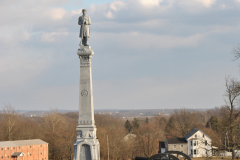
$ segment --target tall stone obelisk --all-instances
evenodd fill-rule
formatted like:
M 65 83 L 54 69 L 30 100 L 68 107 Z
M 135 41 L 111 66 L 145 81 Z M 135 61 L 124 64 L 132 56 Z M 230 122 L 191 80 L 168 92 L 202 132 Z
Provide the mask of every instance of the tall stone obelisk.
M 90 35 L 89 26 L 91 23 L 90 17 L 86 15 L 86 11 L 87 10 L 83 9 L 83 15 L 79 17 L 78 24 L 81 25 L 80 35 L 81 41 L 80 45 L 80 49 L 78 49 L 77 53 L 80 59 L 80 82 L 79 105 L 79 117 L 77 129 L 77 136 L 76 140 L 74 144 L 74 160 L 100 160 L 100 145 L 98 140 L 96 136 L 96 128 L 94 118 L 93 96 L 92 91 L 92 79 L 91 64 L 91 60 L 94 54 L 93 50 L 91 48 L 88 43 L 88 39 Z

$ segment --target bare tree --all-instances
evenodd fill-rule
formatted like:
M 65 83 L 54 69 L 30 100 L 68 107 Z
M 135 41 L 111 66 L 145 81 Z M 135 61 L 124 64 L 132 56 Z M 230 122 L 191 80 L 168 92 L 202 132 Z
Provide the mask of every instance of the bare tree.
M 240 44 L 239 44 L 235 46 L 234 46 L 232 51 L 232 55 L 233 54 L 235 59 L 233 60 L 236 60 L 240 58 Z
M 232 159 L 236 158 L 235 157 L 235 149 L 237 148 L 239 140 L 240 140 L 239 131 L 240 133 L 239 124 L 239 118 L 240 112 L 239 108 L 240 92 L 240 82 L 235 79 L 231 78 L 227 77 L 229 78 L 226 78 L 226 90 L 225 97 L 226 97 L 225 101 L 226 105 L 223 107 L 221 111 L 222 115 L 222 128 L 225 133 L 226 137 L 228 141 L 225 145 L 226 148 L 232 151 Z
M 197 118 L 196 113 L 193 112 L 189 110 L 185 109 L 180 109 L 182 110 L 175 110 L 174 112 L 169 119 L 168 123 L 167 123 L 165 131 L 166 133 L 166 135 L 174 137 L 182 137 L 186 135 L 191 129 L 195 127 L 197 120 Z
M 2 114 L 1 112 L 0 114 L 0 118 L 1 136 L 1 140 L 10 141 L 10 140 L 14 140 L 14 134 L 16 133 L 18 129 L 18 125 L 20 121 L 18 113 L 15 110 L 10 104 L 4 106 Z

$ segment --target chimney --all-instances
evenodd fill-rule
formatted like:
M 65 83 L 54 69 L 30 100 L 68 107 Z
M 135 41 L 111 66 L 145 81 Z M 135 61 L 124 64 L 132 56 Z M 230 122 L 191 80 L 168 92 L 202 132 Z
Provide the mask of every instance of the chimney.
M 161 141 L 159 141 L 159 149 L 158 153 L 161 153 Z

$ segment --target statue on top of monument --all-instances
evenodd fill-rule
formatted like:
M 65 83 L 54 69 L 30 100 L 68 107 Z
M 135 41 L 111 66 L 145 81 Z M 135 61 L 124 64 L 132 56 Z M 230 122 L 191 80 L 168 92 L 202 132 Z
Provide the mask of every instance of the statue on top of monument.
M 90 30 L 89 25 L 91 25 L 91 21 L 90 17 L 86 15 L 86 11 L 87 13 L 86 9 L 82 9 L 82 11 L 83 15 L 79 17 L 78 22 L 79 25 L 81 25 L 79 37 L 81 38 L 80 46 L 89 46 L 88 41 L 89 36 L 90 38 Z

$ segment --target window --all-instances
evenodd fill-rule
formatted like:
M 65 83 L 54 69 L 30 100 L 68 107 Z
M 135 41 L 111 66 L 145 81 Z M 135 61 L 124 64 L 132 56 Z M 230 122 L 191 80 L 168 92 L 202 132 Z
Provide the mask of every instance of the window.
M 31 146 L 28 147 L 31 148 Z
M 19 149 L 21 148 L 20 146 Z
M 203 139 L 205 135 L 203 133 Z
M 183 145 L 179 146 L 182 148 L 183 148 Z
M 15 149 L 15 147 L 12 148 Z
M 9 150 L 9 148 L 6 149 Z
M 197 138 L 197 134 L 195 134 L 195 138 Z
M 42 153 L 41 154 L 42 156 Z
M 194 153 L 196 156 L 196 149 L 194 149 Z
M 207 150 L 206 153 L 207 155 Z
M 9 158 L 9 156 L 6 157 Z
M 197 147 L 198 145 L 198 140 L 197 142 Z
M 205 140 L 205 146 L 207 146 L 207 140 Z
M 192 145 L 192 140 L 191 142 L 191 147 Z
M 3 159 L 3 155 L 1 158 Z
M 196 141 L 194 141 L 194 146 L 196 146 Z
M 191 150 L 191 154 L 193 154 L 192 148 Z
M 176 145 L 174 145 L 174 148 L 176 148 Z
M 31 157 L 31 154 L 30 155 Z
M 42 145 L 39 146 L 42 147 Z

